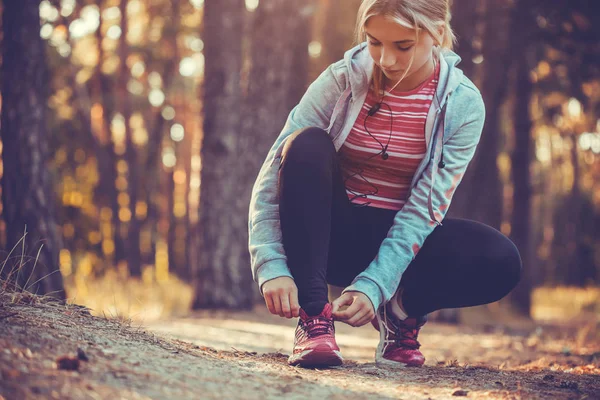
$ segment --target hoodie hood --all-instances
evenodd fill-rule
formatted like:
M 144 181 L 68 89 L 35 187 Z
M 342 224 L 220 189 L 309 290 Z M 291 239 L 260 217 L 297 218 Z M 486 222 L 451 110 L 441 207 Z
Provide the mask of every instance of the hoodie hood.
M 349 82 L 353 99 L 359 98 L 361 93 L 367 93 L 370 84 L 374 65 L 373 61 L 368 51 L 366 41 L 345 52 L 344 59 L 349 75 Z M 461 82 L 463 78 L 463 71 L 456 67 L 460 63 L 461 58 L 451 50 L 443 49 L 440 51 L 436 51 L 439 56 L 440 66 L 440 78 L 436 95 L 434 99 L 434 103 L 439 111 L 444 105 L 448 94 L 452 92 Z

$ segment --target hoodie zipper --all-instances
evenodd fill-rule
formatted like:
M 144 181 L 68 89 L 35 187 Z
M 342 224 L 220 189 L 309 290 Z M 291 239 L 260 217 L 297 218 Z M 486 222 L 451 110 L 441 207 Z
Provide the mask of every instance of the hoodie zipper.
M 426 163 L 422 168 L 419 174 L 414 176 L 410 186 L 410 189 L 408 195 L 409 196 L 421 175 L 422 175 L 429 165 L 429 163 L 433 160 L 435 152 L 435 147 L 437 142 L 439 121 L 443 110 L 447 103 L 447 100 L 451 93 L 449 92 L 444 101 L 436 111 L 436 116 L 433 123 L 432 130 L 431 144 L 431 148 L 428 159 Z

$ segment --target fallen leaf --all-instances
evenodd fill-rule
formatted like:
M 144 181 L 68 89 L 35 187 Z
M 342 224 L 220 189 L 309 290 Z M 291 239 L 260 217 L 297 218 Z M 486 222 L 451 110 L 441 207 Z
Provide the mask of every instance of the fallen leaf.
M 570 389 L 572 390 L 576 390 L 578 389 L 578 385 L 577 382 L 569 381 L 562 381 L 559 385 L 560 388 Z
M 11 369 L 7 370 L 2 370 L 0 376 L 4 376 L 4 379 L 9 380 L 16 379 L 21 375 L 19 371 L 15 369 Z
M 466 390 L 455 390 L 452 394 L 452 396 L 466 396 L 468 395 L 468 391 Z
M 57 368 L 61 370 L 78 370 L 79 368 L 80 363 L 78 358 L 73 356 L 67 355 L 58 358 L 56 361 Z
M 83 349 L 82 349 L 78 347 L 77 350 L 77 358 L 82 361 L 89 361 L 89 359 Z

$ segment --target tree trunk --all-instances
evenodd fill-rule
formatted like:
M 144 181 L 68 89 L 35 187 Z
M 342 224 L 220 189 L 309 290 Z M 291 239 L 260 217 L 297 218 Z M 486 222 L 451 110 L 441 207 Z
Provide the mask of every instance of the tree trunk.
M 92 92 L 96 93 L 95 97 L 102 107 L 102 124 L 98 132 L 94 132 L 96 136 L 95 142 L 96 146 L 95 151 L 98 163 L 99 181 L 94 193 L 95 201 L 102 207 L 108 207 L 111 211 L 110 219 L 112 223 L 110 237 L 114 246 L 112 257 L 108 261 L 115 265 L 126 257 L 125 244 L 120 233 L 119 205 L 117 200 L 118 192 L 116 186 L 118 157 L 115 153 L 114 144 L 110 130 L 111 122 L 114 111 L 114 104 L 106 99 L 106 94 L 113 92 L 113 86 L 108 77 L 103 74 L 102 67 L 104 56 L 104 51 L 102 44 L 104 37 L 102 28 L 103 20 L 102 13 L 99 13 L 99 27 L 95 32 L 98 55 L 98 62 L 96 66 Z M 102 10 L 104 2 L 100 1 L 98 5 Z
M 48 167 L 48 148 L 45 116 L 48 79 L 46 65 L 45 44 L 40 37 L 39 0 L 4 1 L 3 20 L 2 115 L 2 133 L 4 173 L 2 180 L 3 215 L 6 221 L 7 237 L 7 253 L 16 245 L 1 275 L 20 287 L 39 294 L 49 294 L 65 300 L 65 293 L 59 267 L 59 252 L 62 247 L 62 240 L 55 218 L 53 185 Z M 28 233 L 20 244 L 25 229 Z
M 463 0 L 453 2 L 452 16 L 451 24 L 457 37 L 457 43 L 455 50 L 462 60 L 459 66 L 467 77 L 474 81 L 475 69 L 476 64 L 473 61 L 475 56 L 481 54 L 481 45 L 477 46 L 477 43 L 481 43 L 482 39 L 478 31 L 479 25 L 483 23 L 481 16 L 478 11 L 478 4 L 481 0 Z
M 308 45 L 311 39 L 311 24 L 315 7 L 313 1 L 287 0 L 270 0 L 262 2 L 252 22 L 252 47 L 250 52 L 253 62 L 249 77 L 248 96 L 246 101 L 244 122 L 241 143 L 242 148 L 253 148 L 257 151 L 245 151 L 240 158 L 240 171 L 244 171 L 243 181 L 249 184 L 239 187 L 239 198 L 244 199 L 243 206 L 247 211 L 252 185 L 265 158 L 266 154 L 284 125 L 289 112 L 300 100 L 308 85 L 309 65 Z M 268 39 L 279 35 L 279 40 L 275 41 Z M 247 249 L 243 256 L 249 260 Z
M 160 220 L 160 199 L 163 194 L 160 190 L 161 179 L 169 179 L 172 173 L 163 171 L 161 156 L 163 141 L 168 125 L 161 112 L 157 111 L 154 116 L 152 124 L 149 128 L 149 138 L 146 147 L 146 157 L 143 172 L 150 179 L 145 179 L 145 195 L 147 206 L 147 214 L 142 224 L 146 229 L 151 231 L 151 252 L 145 255 L 145 263 L 150 264 L 154 262 L 156 242 L 161 236 L 158 227 Z M 161 44 L 162 56 L 166 58 L 163 71 L 161 75 L 163 79 L 163 88 L 166 98 L 166 103 L 170 104 L 171 98 L 170 94 L 174 78 L 177 74 L 178 61 L 180 57 L 177 45 L 177 35 L 180 31 L 181 7 L 180 0 L 171 0 L 168 11 L 168 22 L 162 38 L 165 43 Z
M 181 279 L 185 279 L 181 274 L 181 267 L 176 254 L 176 234 L 178 221 L 174 214 L 175 196 L 175 188 L 174 173 L 176 169 L 174 166 L 167 175 L 167 193 L 165 194 L 167 198 L 167 204 L 168 212 L 167 216 L 168 222 L 167 245 L 168 249 L 168 259 L 169 271 L 177 274 Z
M 206 80 L 205 101 L 204 141 L 202 149 L 202 179 L 200 203 L 201 250 L 194 250 L 200 246 L 193 244 L 191 256 L 200 251 L 200 267 L 195 281 L 196 293 L 195 307 L 227 307 L 234 308 L 251 307 L 256 299 L 256 289 L 251 277 L 247 244 L 247 213 L 252 185 L 267 151 L 284 124 L 287 115 L 300 98 L 306 86 L 311 15 L 313 11 L 312 3 L 296 0 L 263 0 L 252 16 L 250 53 L 252 61 L 246 103 L 241 100 L 240 87 L 242 19 L 241 8 L 244 2 L 231 0 L 205 5 Z M 243 125 L 237 112 L 242 106 L 244 110 Z
M 194 308 L 242 308 L 251 306 L 251 284 L 250 271 L 247 260 L 247 243 L 244 239 L 247 228 L 242 217 L 248 213 L 244 206 L 246 199 L 240 199 L 238 186 L 251 184 L 239 178 L 238 160 L 243 151 L 254 150 L 240 148 L 240 112 L 243 102 L 240 86 L 240 75 L 242 68 L 242 41 L 244 22 L 245 4 L 244 0 L 207 1 L 204 6 L 205 79 L 204 88 L 204 138 L 201 153 L 203 168 L 201 174 L 200 221 L 191 233 L 190 260 L 193 269 L 195 293 Z
M 511 301 L 517 311 L 526 316 L 530 316 L 531 300 L 531 293 L 533 288 L 535 271 L 532 260 L 530 233 L 531 229 L 531 199 L 532 195 L 530 169 L 530 162 L 533 157 L 534 151 L 531 136 L 531 124 L 530 105 L 533 88 L 530 76 L 531 69 L 528 57 L 527 50 L 531 45 L 530 41 L 532 37 L 530 29 L 534 22 L 523 0 L 519 0 L 513 12 L 514 23 L 511 43 L 514 47 L 516 75 L 515 83 L 514 124 L 515 146 L 511 158 L 511 177 L 514 185 L 513 204 L 511 223 L 511 238 L 519 250 L 523 264 L 523 271 L 520 283 L 511 295 Z M 517 27 L 522 27 L 524 31 L 518 34 L 516 32 Z
M 125 157 L 128 167 L 127 190 L 129 197 L 129 203 L 130 219 L 127 225 L 127 263 L 130 276 L 141 277 L 141 260 L 140 237 L 141 224 L 136 214 L 136 207 L 139 195 L 139 188 L 140 178 L 138 170 L 138 156 L 136 147 L 132 139 L 133 133 L 130 126 L 131 108 L 131 103 L 127 89 L 127 85 L 130 75 L 130 71 L 126 61 L 129 54 L 129 50 L 126 38 L 128 33 L 128 25 L 127 10 L 128 0 L 121 0 L 120 4 L 121 18 L 121 34 L 119 42 L 120 74 L 119 78 L 120 82 L 118 89 L 121 103 L 120 108 L 125 121 L 125 126 L 126 148 Z

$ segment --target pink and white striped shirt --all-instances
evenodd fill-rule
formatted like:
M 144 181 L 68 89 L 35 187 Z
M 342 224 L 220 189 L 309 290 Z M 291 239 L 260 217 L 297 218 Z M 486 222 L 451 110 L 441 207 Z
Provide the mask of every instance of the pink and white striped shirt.
M 400 210 L 407 201 L 408 191 L 414 175 L 426 152 L 425 129 L 426 118 L 436 90 L 439 77 L 439 63 L 433 74 L 417 88 L 407 92 L 396 91 L 386 92 L 382 106 L 373 116 L 368 116 L 368 112 L 377 102 L 375 95 L 370 91 L 349 135 L 339 151 L 342 173 L 349 198 L 354 204 L 367 204 L 372 207 L 396 210 Z M 385 161 L 381 156 L 382 147 L 386 145 L 388 157 Z M 365 117 L 367 129 L 381 144 L 371 137 L 365 130 Z

